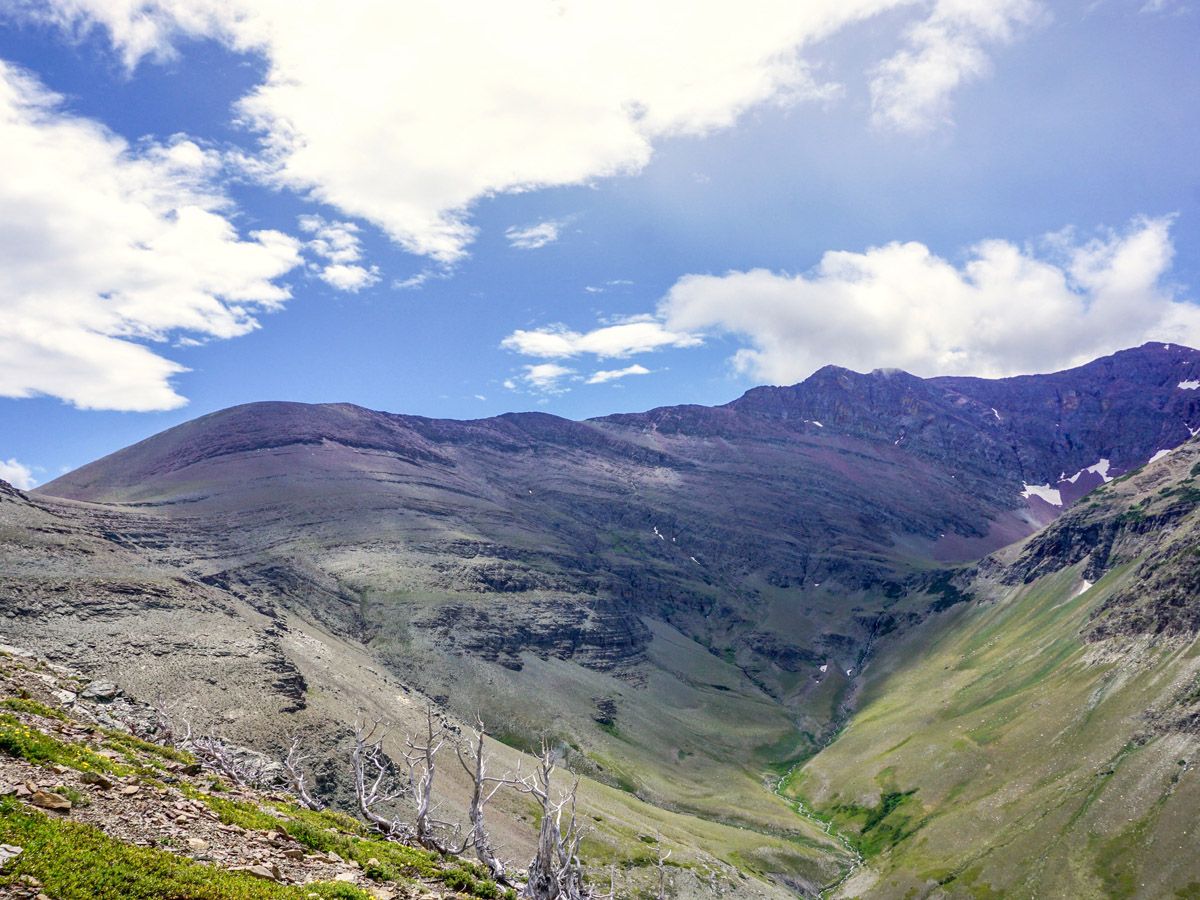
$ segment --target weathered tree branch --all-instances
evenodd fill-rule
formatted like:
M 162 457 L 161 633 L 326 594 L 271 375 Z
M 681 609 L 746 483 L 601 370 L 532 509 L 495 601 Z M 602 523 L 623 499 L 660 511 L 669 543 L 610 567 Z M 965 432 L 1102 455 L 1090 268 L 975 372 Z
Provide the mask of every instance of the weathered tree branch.
M 308 788 L 304 764 L 309 757 L 301 752 L 301 739 L 297 734 L 293 739 L 283 764 L 293 791 L 303 806 L 311 810 L 318 811 L 324 809 L 325 804 L 311 794 Z

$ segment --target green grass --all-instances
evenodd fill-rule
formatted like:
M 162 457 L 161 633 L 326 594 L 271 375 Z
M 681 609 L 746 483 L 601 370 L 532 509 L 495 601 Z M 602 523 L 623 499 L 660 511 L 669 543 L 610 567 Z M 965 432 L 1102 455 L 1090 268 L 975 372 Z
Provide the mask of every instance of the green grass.
M 26 808 L 12 798 L 0 798 L 0 841 L 23 847 L 24 852 L 0 874 L 0 886 L 14 885 L 23 874 L 40 880 L 43 891 L 56 900 L 301 900 L 313 892 L 324 900 L 369 900 L 369 893 L 349 884 L 311 884 L 297 887 L 274 884 L 179 857 L 167 852 L 125 844 L 90 826 L 52 818 Z
M 0 707 L 16 711 L 66 722 L 67 717 L 61 710 L 55 709 L 37 701 L 24 697 L 7 697 L 0 701 Z
M 222 823 L 252 830 L 266 831 L 281 827 L 300 844 L 311 851 L 336 854 L 346 860 L 357 862 L 371 879 L 382 881 L 401 881 L 418 878 L 439 882 L 463 893 L 488 900 L 506 895 L 490 878 L 482 867 L 467 860 L 444 860 L 432 852 L 371 836 L 362 824 L 343 814 L 328 811 L 314 812 L 288 804 L 275 804 L 276 815 L 248 802 L 215 796 L 185 785 L 184 794 L 204 803 L 218 815 Z
M 11 714 L 0 714 L 0 752 L 39 765 L 62 765 L 81 771 L 94 771 L 120 775 L 130 773 L 130 769 L 92 751 L 83 745 L 59 740 L 25 724 Z
M 912 800 L 916 789 L 907 791 L 889 791 L 882 794 L 878 803 L 871 808 L 851 803 L 837 804 L 817 812 L 825 813 L 840 830 L 853 834 L 852 829 L 857 832 L 856 846 L 867 859 L 874 856 L 914 835 L 923 826 L 923 820 L 915 818 L 913 806 L 920 806 Z
M 111 748 L 127 754 L 139 752 L 186 765 L 192 765 L 197 762 L 196 757 L 187 751 L 144 740 L 128 733 L 113 729 L 103 728 L 102 733 L 106 736 L 105 744 Z

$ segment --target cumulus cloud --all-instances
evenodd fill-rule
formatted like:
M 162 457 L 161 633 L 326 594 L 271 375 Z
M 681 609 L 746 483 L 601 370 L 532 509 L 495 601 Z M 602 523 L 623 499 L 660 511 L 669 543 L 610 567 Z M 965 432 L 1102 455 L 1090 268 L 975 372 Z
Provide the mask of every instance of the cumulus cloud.
M 512 247 L 519 249 L 538 249 L 558 240 L 563 223 L 556 220 L 548 220 L 529 226 L 522 227 L 512 226 L 506 230 L 505 235 Z
M 53 395 L 81 408 L 160 411 L 185 403 L 170 382 L 184 367 L 146 346 L 176 338 L 184 342 L 240 336 L 257 327 L 257 313 L 278 309 L 291 295 L 277 280 L 301 262 L 297 240 L 277 231 L 256 231 L 243 238 L 230 220 L 227 200 L 211 183 L 222 164 L 219 156 L 186 139 L 132 146 L 95 122 L 63 112 L 61 101 L 25 72 L 0 61 L 0 257 L 0 396 Z
M 625 368 L 613 370 L 600 370 L 593 373 L 586 381 L 587 384 L 600 384 L 624 378 L 630 376 L 652 374 L 650 370 L 639 364 L 633 364 Z
M 872 109 L 874 123 L 908 131 L 924 130 L 949 120 L 950 95 L 963 83 L 980 77 L 988 72 L 991 64 L 986 49 L 991 45 L 1002 45 L 1011 41 L 1017 29 L 1032 22 L 1041 12 L 1041 6 L 1033 0 L 937 0 L 928 18 L 910 27 L 906 36 L 907 46 L 878 66 L 871 81 Z
M 573 357 L 587 354 L 602 358 L 621 358 L 658 349 L 699 346 L 702 342 L 701 336 L 684 331 L 673 331 L 652 316 L 646 315 L 636 317 L 581 333 L 569 329 L 562 325 L 554 325 L 532 330 L 516 330 L 502 341 L 502 346 L 526 356 L 552 359 Z
M 663 328 L 677 331 L 733 334 L 749 344 L 732 359 L 738 370 L 771 383 L 795 383 L 830 361 L 856 369 L 899 367 L 920 375 L 957 374 L 996 376 L 1060 369 L 1151 339 L 1200 346 L 1200 305 L 1179 298 L 1164 282 L 1173 256 L 1169 218 L 1140 218 L 1122 230 L 1081 241 L 1070 231 L 1048 236 L 1032 248 L 990 239 L 971 247 L 962 265 L 941 258 L 919 243 L 893 243 L 861 252 L 830 251 L 808 274 L 792 275 L 758 269 L 719 275 L 688 275 L 676 281 L 659 308 Z
M 354 292 L 373 285 L 380 280 L 378 266 L 368 268 L 358 264 L 362 257 L 362 249 L 358 226 L 351 222 L 329 221 L 318 215 L 302 215 L 298 220 L 300 229 L 312 236 L 305 246 L 321 262 L 310 263 L 309 268 L 320 278 L 335 289 Z
M 14 458 L 6 460 L 0 459 L 0 479 L 21 490 L 28 490 L 36 486 L 37 481 L 31 469 Z
M 522 374 L 504 381 L 504 387 L 510 390 L 517 390 L 523 388 L 540 393 L 550 394 L 565 393 L 568 389 L 563 381 L 575 378 L 575 370 L 555 363 L 525 364 Z
M 267 62 L 266 78 L 236 105 L 240 121 L 261 136 L 261 151 L 251 166 L 260 178 L 334 206 L 350 217 L 375 223 L 406 249 L 447 264 L 461 257 L 476 233 L 468 218 L 472 202 L 494 194 L 576 184 L 643 169 L 657 140 L 682 135 L 700 135 L 732 125 L 750 107 L 831 96 L 830 86 L 815 83 L 803 55 L 821 40 L 883 11 L 898 10 L 901 27 L 914 16 L 931 16 L 908 36 L 909 48 L 880 70 L 877 109 L 918 108 L 979 71 L 980 46 L 1001 40 L 1023 4 L 1013 0 L 939 0 L 931 15 L 911 0 L 762 0 L 758 3 L 612 0 L 410 3 L 363 0 L 350 9 L 316 0 L 47 0 L 19 6 L 72 32 L 102 26 L 129 67 L 146 58 L 169 58 L 178 39 L 215 38 L 238 52 L 258 54 Z

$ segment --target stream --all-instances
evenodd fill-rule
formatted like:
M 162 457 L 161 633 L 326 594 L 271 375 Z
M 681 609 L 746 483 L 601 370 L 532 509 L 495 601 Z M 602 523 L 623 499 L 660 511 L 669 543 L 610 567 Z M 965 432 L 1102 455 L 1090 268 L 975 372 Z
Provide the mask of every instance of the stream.
M 820 889 L 818 896 L 819 900 L 825 900 L 844 884 L 864 864 L 864 858 L 850 839 L 834 826 L 831 821 L 826 821 L 817 816 L 802 800 L 783 795 L 783 789 L 792 775 L 802 763 L 796 763 L 775 784 L 773 792 L 791 806 L 797 815 L 813 823 L 843 846 L 853 856 L 853 862 L 835 881 Z

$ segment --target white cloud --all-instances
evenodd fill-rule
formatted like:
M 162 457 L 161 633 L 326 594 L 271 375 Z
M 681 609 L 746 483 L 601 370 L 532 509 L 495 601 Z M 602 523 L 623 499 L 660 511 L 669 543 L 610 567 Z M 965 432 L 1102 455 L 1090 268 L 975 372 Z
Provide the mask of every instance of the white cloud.
M 588 285 L 583 289 L 588 293 L 603 293 L 611 289 L 632 286 L 634 282 L 628 279 L 611 279 L 604 282 L 602 286 L 592 285 Z
M 532 330 L 517 330 L 502 341 L 502 346 L 526 356 L 551 359 L 572 357 L 588 354 L 601 358 L 622 358 L 639 353 L 668 348 L 694 347 L 703 343 L 700 336 L 684 331 L 672 331 L 651 316 L 640 316 L 582 333 L 570 330 L 560 324 Z
M 37 481 L 31 469 L 14 458 L 6 460 L 0 459 L 0 479 L 21 490 L 28 490 L 36 486 Z
M 0 396 L 53 395 L 81 408 L 148 410 L 175 408 L 185 402 L 169 381 L 184 368 L 143 343 L 235 337 L 258 327 L 256 313 L 278 309 L 291 295 L 276 280 L 300 263 L 298 241 L 277 231 L 258 231 L 243 240 L 228 217 L 228 202 L 211 184 L 221 167 L 220 157 L 185 139 L 133 147 L 95 122 L 64 113 L 59 98 L 45 90 L 32 76 L 0 61 L 0 249 Z
M 338 290 L 354 292 L 373 285 L 380 280 L 378 266 L 367 268 L 357 263 L 363 258 L 358 226 L 350 222 L 328 221 L 317 215 L 304 215 L 299 217 L 299 227 L 313 237 L 305 244 L 308 251 L 324 262 L 309 263 L 310 270 L 328 284 Z
M 538 249 L 558 240 L 563 222 L 555 220 L 547 220 L 534 225 L 523 227 L 512 226 L 506 230 L 505 235 L 512 247 L 519 249 Z
M 523 388 L 541 393 L 564 393 L 569 389 L 562 383 L 575 377 L 575 370 L 554 363 L 524 365 L 523 373 L 513 378 L 506 379 L 503 384 L 508 390 L 517 390 Z
M 365 268 L 359 265 L 331 264 L 325 266 L 320 270 L 319 277 L 328 284 L 338 290 L 356 292 L 380 281 L 377 267 Z
M 1177 298 L 1163 282 L 1173 257 L 1169 218 L 1135 220 L 1126 230 L 1079 243 L 1069 231 L 1047 237 L 1036 250 L 996 239 L 974 245 L 961 267 L 939 257 L 920 243 L 894 243 L 860 252 L 829 251 L 808 274 L 788 275 L 759 269 L 722 275 L 688 275 L 678 280 L 659 306 L 664 328 L 687 332 L 722 332 L 740 336 L 750 345 L 733 357 L 736 368 L 771 383 L 795 383 L 830 361 L 859 370 L 897 366 L 919 375 L 960 374 L 995 376 L 1060 369 L 1151 339 L 1200 346 L 1200 305 Z
M 652 374 L 650 370 L 639 364 L 634 364 L 624 368 L 615 370 L 600 370 L 593 373 L 586 381 L 587 384 L 600 384 L 623 378 L 630 376 Z
M 208 38 L 266 59 L 267 75 L 236 107 L 239 120 L 262 137 L 262 151 L 251 165 L 259 177 L 338 208 L 346 215 L 375 223 L 408 250 L 448 264 L 461 257 L 476 233 L 468 218 L 473 202 L 496 194 L 575 184 L 642 170 L 659 140 L 682 135 L 697 136 L 732 125 L 748 108 L 832 96 L 831 86 L 815 84 L 802 54 L 833 34 L 886 10 L 901 10 L 895 21 L 902 28 L 925 8 L 912 0 L 762 0 L 755 2 L 672 0 L 603 0 L 422 3 L 361 0 L 351 10 L 318 0 L 45 0 L 21 4 L 25 11 L 76 32 L 96 25 L 105 28 L 127 64 L 170 57 L 174 40 Z M 977 68 L 971 50 L 1004 37 L 992 20 L 1014 21 L 1019 0 L 940 0 L 927 23 L 909 34 L 910 48 L 882 69 L 878 92 L 885 108 L 914 105 L 905 97 L 942 95 Z M 952 50 L 965 60 L 938 61 Z
M 980 77 L 988 72 L 991 63 L 985 49 L 990 45 L 1000 45 L 1010 42 L 1019 27 L 1031 23 L 1041 12 L 1041 6 L 1033 0 L 938 0 L 928 18 L 908 29 L 906 47 L 878 66 L 871 82 L 873 118 L 876 124 L 907 131 L 925 130 L 948 121 L 950 95 L 963 83 Z

